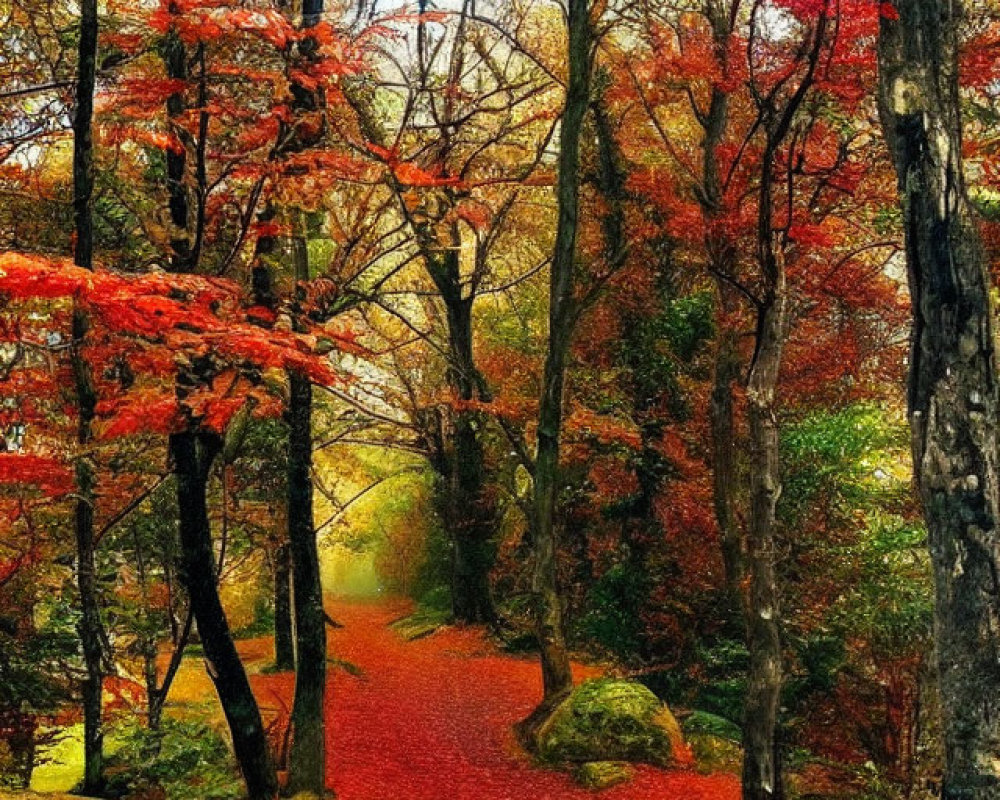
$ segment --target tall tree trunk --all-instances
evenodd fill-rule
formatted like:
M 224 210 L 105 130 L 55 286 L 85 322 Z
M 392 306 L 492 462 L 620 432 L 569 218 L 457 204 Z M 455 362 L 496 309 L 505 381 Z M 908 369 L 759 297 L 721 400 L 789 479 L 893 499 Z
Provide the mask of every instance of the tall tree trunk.
M 735 512 L 739 489 L 736 459 L 737 448 L 736 441 L 737 434 L 734 414 L 733 387 L 740 374 L 736 332 L 719 325 L 713 368 L 713 388 L 709 409 L 713 478 L 713 505 L 720 536 L 724 570 L 726 610 L 737 621 L 742 604 L 741 598 L 744 569 L 743 539 Z M 725 309 L 727 288 L 718 285 L 719 306 Z
M 936 588 L 935 633 L 945 746 L 945 772 L 941 797 L 951 800 L 994 800 L 1000 797 L 1000 537 L 996 528 L 1000 501 L 996 434 L 998 395 L 988 269 L 964 185 L 957 63 L 958 31 L 963 9 L 958 0 L 893 0 L 898 14 L 881 14 L 879 104 L 885 134 L 899 180 L 913 316 L 908 396 L 914 470 L 926 520 Z
M 295 692 L 291 720 L 293 732 L 289 764 L 289 787 L 290 792 L 309 791 L 322 797 L 324 793 L 326 766 L 324 707 L 326 682 L 326 629 L 317 540 L 314 523 L 312 489 L 312 386 L 308 377 L 292 371 L 289 375 L 290 401 L 288 412 L 288 527 L 294 591 L 296 662 Z M 293 253 L 297 283 L 309 280 L 308 253 L 304 235 L 293 238 Z M 304 298 L 297 296 L 295 320 L 299 321 L 298 303 Z
M 572 677 L 565 639 L 562 604 L 557 579 L 557 545 L 554 515 L 559 484 L 559 458 L 565 372 L 575 315 L 574 282 L 579 206 L 580 141 L 585 114 L 589 104 L 592 36 L 588 0 L 568 0 L 568 82 L 564 110 L 561 119 L 559 169 L 557 188 L 558 222 L 550 275 L 550 302 L 548 342 L 538 420 L 531 527 L 534 560 L 531 581 L 537 638 L 540 646 L 543 683 L 543 700 L 521 725 L 521 733 L 530 742 L 539 725 L 572 690 Z
M 176 481 L 181 551 L 181 576 L 206 657 L 206 667 L 215 685 L 231 734 L 235 755 L 244 778 L 250 800 L 273 800 L 278 790 L 277 774 L 258 706 L 234 644 L 218 591 L 215 557 L 207 508 L 207 484 L 212 463 L 222 447 L 222 437 L 189 429 L 169 436 L 169 452 Z M 169 149 L 166 154 L 168 199 L 171 221 L 172 271 L 180 273 L 197 270 L 191 243 L 191 225 L 186 178 L 186 150 Z M 186 48 L 176 33 L 172 31 L 167 36 L 164 56 L 169 78 L 187 79 Z M 191 373 L 181 375 L 176 386 L 179 397 L 202 382 L 192 369 Z M 184 94 L 177 92 L 168 98 L 168 113 L 172 118 L 182 113 L 185 107 Z
M 733 388 L 740 375 L 738 332 L 731 327 L 727 318 L 737 305 L 733 287 L 727 282 L 736 279 L 737 261 L 735 245 L 724 230 L 725 198 L 718 149 L 724 140 L 729 122 L 728 92 L 713 86 L 707 113 L 703 117 L 703 165 L 700 198 L 706 225 L 705 248 L 708 267 L 715 279 L 717 291 L 717 330 L 713 369 L 713 388 L 709 409 L 713 478 L 713 507 L 720 535 L 723 560 L 727 611 L 732 621 L 739 624 L 743 575 L 743 538 L 736 516 L 738 491 L 736 429 L 734 414 Z M 706 13 L 711 25 L 714 51 L 724 73 L 728 71 L 729 44 L 734 16 L 721 0 L 707 0 Z
M 326 755 L 325 729 L 326 651 L 325 614 L 313 509 L 312 486 L 312 385 L 307 375 L 289 371 L 287 496 L 288 554 L 291 564 L 296 680 L 291 720 L 292 734 L 289 762 L 288 790 L 292 792 L 307 791 L 323 797 L 325 791 Z M 277 306 L 272 269 L 277 263 L 277 238 L 273 236 L 258 237 L 251 284 L 256 302 L 271 308 Z M 299 284 L 310 280 L 307 244 L 304 230 L 292 237 L 293 267 L 296 286 L 293 302 L 293 325 L 297 331 L 304 331 L 306 322 L 300 307 L 305 289 Z M 325 125 L 316 125 L 307 137 L 294 117 L 287 127 L 283 124 L 271 158 L 279 159 L 317 144 L 322 138 Z M 323 111 L 323 93 L 293 80 L 289 84 L 292 111 L 298 116 Z M 305 31 L 319 24 L 324 8 L 324 0 L 303 0 L 300 30 Z M 307 64 L 317 58 L 318 44 L 311 36 L 304 36 L 297 44 L 296 54 Z M 276 630 L 276 655 L 288 659 L 285 621 L 280 617 L 275 620 L 283 627 Z M 258 218 L 267 222 L 279 214 L 278 205 L 269 201 Z M 283 609 L 284 599 L 276 605 L 276 613 Z M 288 575 L 275 574 L 285 582 Z
M 235 646 L 218 592 L 215 562 L 206 498 L 207 483 L 212 463 L 222 447 L 222 438 L 214 434 L 201 434 L 185 431 L 170 435 L 170 447 L 176 477 L 178 506 L 181 511 L 179 528 L 182 551 L 182 574 L 201 639 L 207 670 L 215 685 L 230 731 L 237 761 L 243 774 L 250 800 L 273 800 L 278 789 L 273 759 L 258 707 Z
M 184 148 L 168 148 L 165 154 L 168 203 L 171 224 L 170 239 L 172 270 L 176 272 L 191 272 L 198 266 L 192 261 L 191 232 L 189 213 L 189 199 L 186 180 L 187 154 Z M 163 56 L 168 77 L 178 80 L 188 80 L 187 49 L 179 36 L 172 28 L 167 34 L 164 44 Z M 184 92 L 175 92 L 167 98 L 168 115 L 172 120 L 184 113 L 186 109 Z
M 82 616 L 78 624 L 86 672 L 82 688 L 84 727 L 84 794 L 99 794 L 103 787 L 103 735 L 102 731 L 103 637 L 96 576 L 94 528 L 95 462 L 89 450 L 92 446 L 92 427 L 97 399 L 90 370 L 81 349 L 89 327 L 88 315 L 79 305 L 74 305 L 72 325 L 73 348 L 71 353 L 78 412 L 77 442 L 80 450 L 75 465 L 76 491 L 74 522 L 77 553 L 77 576 Z M 76 106 L 74 114 L 73 202 L 76 237 L 74 259 L 76 265 L 89 270 L 93 267 L 93 226 L 92 203 L 94 179 L 92 125 L 96 70 L 98 24 L 96 0 L 81 0 L 81 9 Z
M 280 670 L 291 670 L 295 667 L 291 602 L 291 565 L 289 547 L 286 543 L 279 546 L 275 552 L 274 561 L 274 609 L 275 667 Z
M 766 137 L 761 162 L 756 242 L 760 286 L 756 300 L 757 318 L 755 347 L 747 382 L 747 397 L 750 443 L 750 519 L 746 539 L 744 603 L 749 666 L 743 726 L 744 749 L 742 791 L 744 800 L 781 800 L 784 796 L 777 729 L 783 677 L 776 570 L 775 522 L 777 504 L 781 489 L 777 388 L 787 327 L 786 233 L 779 236 L 774 227 L 774 188 L 778 154 L 788 135 L 796 115 L 811 88 L 826 38 L 830 2 L 825 0 L 809 39 L 803 42 L 805 73 L 783 106 L 775 107 L 773 98 L 757 107 Z M 794 202 L 794 182 L 786 184 L 788 207 Z
M 747 645 L 750 659 L 744 718 L 743 800 L 771 800 L 782 797 L 780 764 L 776 734 L 782 682 L 782 656 L 778 624 L 778 602 L 775 571 L 775 510 L 781 490 L 779 460 L 779 433 L 776 415 L 775 393 L 785 333 L 785 280 L 783 267 L 777 266 L 773 291 L 760 312 L 756 357 L 749 378 L 747 390 L 750 443 L 750 485 L 751 517 L 747 537 L 746 565 L 749 578 L 746 606 Z
M 460 412 L 454 422 L 452 459 L 455 473 L 449 501 L 453 509 L 450 522 L 450 532 L 453 545 L 452 606 L 455 619 L 462 622 L 493 624 L 497 619 L 490 583 L 490 575 L 494 561 L 493 538 L 496 511 L 486 485 L 483 447 L 476 429 L 477 422 L 471 412 Z
M 488 488 L 484 450 L 478 429 L 482 423 L 478 414 L 467 409 L 459 409 L 454 414 L 445 452 L 435 461 L 440 473 L 441 506 L 444 525 L 453 549 L 451 584 L 452 608 L 455 619 L 462 622 L 492 624 L 497 620 L 490 584 L 490 574 L 493 564 L 493 529 L 496 519 L 496 508 Z M 460 252 L 461 242 L 458 225 L 451 225 L 451 247 L 440 253 L 434 233 L 426 227 L 417 231 L 417 240 L 424 253 L 426 268 L 438 291 L 445 306 L 448 329 L 448 358 L 447 381 L 459 401 L 490 400 L 490 395 L 475 363 L 473 348 L 472 315 L 474 295 L 464 296 L 461 278 Z

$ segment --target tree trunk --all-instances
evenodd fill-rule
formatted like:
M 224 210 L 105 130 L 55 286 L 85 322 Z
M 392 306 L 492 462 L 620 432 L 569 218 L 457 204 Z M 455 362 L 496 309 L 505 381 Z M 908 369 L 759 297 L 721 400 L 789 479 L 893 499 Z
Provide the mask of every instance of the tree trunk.
M 326 629 L 317 540 L 314 523 L 312 488 L 312 386 L 308 377 L 291 371 L 289 375 L 290 401 L 288 412 L 288 533 L 292 570 L 295 619 L 296 681 L 291 721 L 293 733 L 289 764 L 289 787 L 290 792 L 311 791 L 322 798 L 325 788 L 326 760 L 324 711 L 326 682 Z M 296 281 L 309 280 L 307 242 L 301 235 L 293 239 Z
M 181 551 L 181 577 L 189 598 L 190 609 L 198 628 L 209 674 L 215 685 L 230 730 L 235 755 L 246 783 L 249 800 L 273 800 L 278 790 L 277 774 L 257 703 L 237 652 L 218 592 L 216 566 L 207 506 L 207 483 L 212 463 L 222 448 L 222 437 L 189 429 L 169 436 L 169 450 L 176 481 Z M 168 149 L 166 154 L 168 199 L 172 225 L 171 239 L 172 271 L 180 273 L 197 269 L 191 244 L 188 194 L 186 184 L 186 150 Z M 186 48 L 174 31 L 167 35 L 164 57 L 169 78 L 180 79 L 187 78 Z M 168 113 L 172 117 L 184 112 L 184 95 L 177 92 L 168 98 Z M 187 391 L 186 381 L 199 385 L 201 377 L 183 374 L 176 385 L 179 396 Z
M 245 779 L 249 800 L 274 800 L 278 787 L 274 764 L 258 707 L 235 646 L 219 596 L 206 498 L 207 483 L 212 463 L 221 448 L 221 438 L 214 434 L 199 434 L 186 431 L 170 435 L 170 450 L 176 477 L 182 551 L 182 575 L 203 647 L 207 670 L 214 683 L 231 733 L 235 755 Z
M 898 14 L 881 14 L 879 103 L 883 127 L 899 180 L 913 316 L 908 396 L 914 470 L 926 520 L 936 588 L 935 633 L 945 747 L 945 770 L 942 795 L 947 800 L 994 800 L 1000 797 L 1000 544 L 996 527 L 999 503 L 996 428 L 998 397 L 988 269 L 964 186 L 957 60 L 961 3 L 938 0 L 894 0 Z
M 727 281 L 736 279 L 737 261 L 736 250 L 730 236 L 724 231 L 725 200 L 718 149 L 725 139 L 729 118 L 728 93 L 713 86 L 708 111 L 703 120 L 703 165 L 700 198 L 707 229 L 705 240 L 706 260 L 717 286 L 717 327 L 713 369 L 713 387 L 709 410 L 713 479 L 713 505 L 720 536 L 724 569 L 726 610 L 731 621 L 737 624 L 742 606 L 743 556 L 743 538 L 736 516 L 737 499 L 739 491 L 736 457 L 737 451 L 737 433 L 734 416 L 733 387 L 740 374 L 738 331 L 732 329 L 727 317 L 736 307 L 734 290 Z M 705 9 L 712 29 L 713 45 L 724 72 L 729 70 L 728 55 L 733 19 L 722 2 L 708 2 Z
M 174 642 L 174 649 L 161 683 L 154 693 L 149 696 L 148 726 L 151 731 L 158 732 L 160 728 L 163 712 L 168 695 L 174 679 L 181 664 L 182 658 L 190 637 L 194 618 L 192 609 L 189 607 L 186 613 L 184 622 L 178 629 L 177 638 Z M 153 679 L 155 680 L 155 662 Z
M 187 154 L 184 148 L 167 148 L 165 153 L 168 202 L 171 223 L 170 238 L 173 272 L 190 272 L 196 268 L 192 255 L 188 192 L 186 182 Z M 186 47 L 176 32 L 172 28 L 165 37 L 163 55 L 168 77 L 178 80 L 186 80 L 188 76 L 187 56 Z M 184 113 L 186 109 L 185 97 L 182 91 L 169 95 L 167 102 L 168 116 L 172 119 Z
M 80 451 L 75 464 L 76 492 L 74 523 L 77 552 L 77 574 L 81 611 L 78 625 L 86 671 L 82 687 L 84 726 L 84 794 L 99 794 L 103 788 L 103 734 L 102 730 L 103 636 L 96 575 L 94 530 L 95 464 L 89 449 L 92 445 L 92 427 L 97 399 L 89 367 L 81 351 L 90 324 L 86 312 L 74 304 L 72 327 L 73 346 L 71 356 L 79 418 L 77 440 Z M 76 237 L 74 259 L 76 266 L 92 270 L 93 248 L 92 194 L 94 181 L 92 123 L 96 68 L 98 25 L 96 0 L 82 0 L 78 57 L 78 73 L 74 119 L 73 200 Z
M 557 577 L 557 545 L 554 515 L 559 485 L 559 458 L 565 372 L 576 308 L 573 294 L 579 207 L 580 142 L 584 118 L 589 103 L 592 37 L 587 0 L 568 0 L 568 55 L 569 73 L 565 104 L 561 120 L 559 171 L 557 188 L 558 222 L 550 278 L 549 342 L 544 369 L 538 421 L 531 526 L 534 559 L 531 583 L 534 607 L 536 634 L 540 646 L 544 699 L 520 727 L 522 735 L 530 742 L 539 725 L 572 690 L 572 677 L 565 639 L 562 604 Z
M 733 385 L 740 375 L 735 331 L 719 329 L 713 367 L 713 389 L 709 408 L 713 474 L 713 505 L 720 536 L 724 570 L 725 592 L 728 611 L 737 615 L 741 606 L 742 581 L 744 573 L 742 537 L 735 513 L 738 490 L 736 456 L 736 428 L 734 416 Z M 720 286 L 720 295 L 726 290 Z
M 782 797 L 780 764 L 776 734 L 782 682 L 782 657 L 778 623 L 778 603 L 775 572 L 775 509 L 781 490 L 779 460 L 779 431 L 776 417 L 775 390 L 781 359 L 785 322 L 785 289 L 783 267 L 771 300 L 761 312 L 756 357 L 747 387 L 750 446 L 750 464 L 751 518 L 747 538 L 746 563 L 749 581 L 746 603 L 747 644 L 750 656 L 744 723 L 743 800 L 771 800 Z
M 757 107 L 766 136 L 761 162 L 756 243 L 760 286 L 756 300 L 757 318 L 755 347 L 747 382 L 747 393 L 750 446 L 750 521 L 747 532 L 745 564 L 747 589 L 744 594 L 747 643 L 750 661 L 743 727 L 744 749 L 742 791 L 744 800 L 781 800 L 784 796 L 777 729 L 783 677 L 776 570 L 775 521 L 781 488 L 777 388 L 788 321 L 785 258 L 787 233 L 779 243 L 774 225 L 774 186 L 778 155 L 798 111 L 810 90 L 826 37 L 830 3 L 825 0 L 809 40 L 803 40 L 806 72 L 783 106 L 776 107 L 771 100 Z M 786 185 L 788 206 L 793 203 L 795 187 L 793 180 Z
M 492 624 L 497 620 L 490 582 L 490 575 L 494 561 L 493 533 L 496 511 L 486 485 L 483 447 L 476 429 L 477 420 L 473 414 L 467 412 L 456 415 L 452 459 L 455 472 L 455 483 L 451 490 L 453 509 L 450 532 L 453 544 L 452 607 L 455 619 L 462 622 Z
M 447 451 L 434 460 L 441 477 L 439 487 L 443 522 L 452 547 L 452 565 L 451 588 L 453 616 L 459 622 L 492 624 L 497 620 L 490 584 L 490 574 L 493 564 L 493 529 L 496 519 L 496 509 L 487 484 L 484 450 L 478 428 L 483 423 L 476 412 L 461 408 L 453 413 L 451 433 L 445 445 Z M 425 264 L 445 306 L 448 329 L 448 384 L 459 401 L 490 400 L 489 392 L 474 362 L 472 320 L 473 296 L 463 297 L 460 258 L 461 241 L 457 223 L 451 227 L 451 247 L 439 254 L 433 232 L 429 230 L 418 230 L 417 239 L 425 255 Z
M 288 544 L 283 544 L 276 550 L 274 566 L 275 665 L 278 670 L 291 670 L 295 667 L 291 602 L 291 570 L 290 553 Z
M 447 440 L 435 442 L 431 464 L 439 478 L 437 503 L 452 550 L 451 594 L 453 616 L 460 622 L 493 624 L 498 620 L 490 584 L 490 575 L 495 559 L 493 536 L 497 509 L 491 494 L 491 476 L 486 470 L 482 443 L 478 428 L 482 425 L 481 414 L 459 410 L 454 415 L 452 433 Z M 444 303 L 448 328 L 448 384 L 459 400 L 491 401 L 490 391 L 475 363 L 472 338 L 472 311 L 475 295 L 463 296 L 459 251 L 461 243 L 457 222 L 450 227 L 451 247 L 441 252 L 433 226 L 412 221 L 415 239 L 427 271 Z M 390 145 L 377 117 L 371 98 L 358 87 L 345 82 L 343 89 L 347 100 L 356 111 L 364 136 L 381 147 Z M 397 187 L 401 202 L 404 187 Z

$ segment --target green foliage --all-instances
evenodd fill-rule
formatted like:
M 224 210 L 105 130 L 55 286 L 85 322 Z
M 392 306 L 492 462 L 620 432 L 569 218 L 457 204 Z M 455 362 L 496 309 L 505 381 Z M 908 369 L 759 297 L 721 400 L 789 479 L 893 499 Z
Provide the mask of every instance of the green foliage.
M 859 578 L 853 589 L 842 596 L 831 612 L 833 622 L 855 636 L 864 637 L 877 654 L 884 656 L 917 652 L 928 643 L 931 632 L 933 609 L 929 556 L 926 547 L 926 531 L 921 522 L 905 520 L 893 515 L 875 513 L 868 516 L 865 534 L 858 543 L 848 548 L 846 555 L 856 566 Z
M 842 517 L 861 507 L 874 507 L 900 502 L 907 491 L 906 483 L 891 473 L 904 457 L 902 453 L 907 444 L 905 422 L 900 419 L 891 419 L 880 409 L 866 405 L 855 405 L 833 412 L 815 412 L 796 422 L 786 425 L 782 432 L 783 492 L 779 508 L 785 524 L 794 524 L 821 502 L 826 503 L 830 514 Z
M 108 761 L 106 772 L 111 796 L 144 796 L 144 792 L 152 794 L 156 787 L 163 790 L 168 800 L 189 800 L 194 797 L 204 800 L 234 800 L 242 796 L 242 782 L 226 742 L 213 730 L 204 723 L 167 718 L 162 721 L 162 731 L 158 734 L 134 722 L 127 723 L 114 732 L 120 747 Z
M 26 705 L 32 710 L 51 710 L 69 697 L 73 687 L 65 665 L 77 662 L 79 643 L 76 627 L 77 615 L 68 596 L 59 592 L 41 597 L 35 612 L 40 622 L 34 630 L 27 633 L 15 631 L 16 621 L 0 626 L 0 707 L 19 709 Z
M 790 649 L 794 650 L 799 668 L 795 673 L 787 678 L 783 692 L 784 702 L 791 707 L 805 706 L 813 695 L 830 693 L 836 686 L 838 675 L 848 661 L 847 645 L 844 631 L 838 628 L 833 634 L 824 629 L 792 641 Z
M 742 720 L 746 683 L 745 677 L 749 664 L 749 655 L 744 642 L 735 640 L 721 639 L 698 647 L 696 663 L 700 666 L 699 680 L 694 687 L 690 705 L 731 721 Z
M 636 614 L 649 590 L 649 579 L 644 573 L 627 564 L 618 564 L 606 571 L 594 584 L 587 597 L 587 610 L 579 621 L 580 633 L 621 658 L 627 659 L 635 654 L 639 648 L 642 634 L 642 621 Z
M 443 626 L 450 623 L 452 617 L 450 609 L 419 607 L 413 613 L 393 623 L 392 627 L 405 639 L 410 641 L 422 638 L 433 633 Z
M 273 634 L 275 620 L 273 592 L 258 592 L 254 598 L 253 611 L 253 618 L 251 622 L 239 628 L 233 630 L 233 637 L 239 639 L 246 639 Z
M 837 680 L 837 675 L 847 659 L 846 644 L 842 637 L 821 632 L 805 639 L 799 649 L 798 656 L 806 671 L 805 689 L 812 691 L 828 692 L 833 690 Z
M 926 536 L 922 523 L 905 517 L 910 498 L 906 423 L 870 405 L 857 405 L 833 412 L 816 412 L 785 429 L 781 442 L 785 468 L 782 518 L 786 525 L 796 524 L 818 508 L 824 510 L 826 529 L 819 535 L 809 530 L 798 530 L 791 544 L 813 562 L 824 565 L 825 577 L 836 576 L 841 591 L 821 630 L 805 634 L 795 647 L 810 689 L 821 692 L 830 690 L 837 668 L 848 659 L 843 640 L 849 635 L 886 657 L 921 647 L 929 635 L 932 606 Z
M 450 578 L 451 560 L 451 544 L 442 526 L 435 521 L 428 529 L 422 561 L 417 571 L 413 586 L 413 595 L 419 599 L 420 604 L 433 608 L 451 608 Z
M 430 610 L 443 611 L 447 611 L 451 609 L 452 603 L 450 588 L 448 585 L 437 585 L 423 593 L 419 598 L 419 603 L 420 607 Z
M 661 319 L 660 326 L 661 332 L 675 354 L 682 361 L 689 362 L 694 358 L 700 348 L 713 334 L 714 297 L 710 291 L 702 291 L 683 297 L 679 297 L 666 304 Z
M 246 415 L 236 417 L 227 433 L 223 457 L 232 464 L 237 485 L 241 491 L 241 497 L 251 500 L 284 502 L 286 493 L 287 459 L 287 425 L 280 419 L 258 420 Z

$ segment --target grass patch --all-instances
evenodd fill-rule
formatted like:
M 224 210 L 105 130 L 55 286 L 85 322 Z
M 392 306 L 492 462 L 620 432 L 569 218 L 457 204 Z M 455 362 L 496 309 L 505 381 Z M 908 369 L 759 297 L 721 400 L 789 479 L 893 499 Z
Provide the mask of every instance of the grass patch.
M 453 617 L 448 609 L 420 607 L 412 614 L 391 623 L 391 627 L 403 638 L 409 642 L 430 635 L 442 627 L 451 623 Z

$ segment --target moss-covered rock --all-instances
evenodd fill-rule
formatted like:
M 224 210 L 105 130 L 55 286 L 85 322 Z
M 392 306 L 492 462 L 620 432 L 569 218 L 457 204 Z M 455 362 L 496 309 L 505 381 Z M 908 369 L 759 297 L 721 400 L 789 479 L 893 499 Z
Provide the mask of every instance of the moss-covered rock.
M 632 780 L 635 774 L 634 768 L 625 761 L 597 761 L 595 762 L 587 762 L 579 766 L 573 775 L 578 783 L 586 788 L 600 790 Z
M 740 744 L 729 739 L 705 733 L 686 734 L 686 740 L 691 749 L 697 771 L 704 773 L 729 772 L 739 774 L 742 762 L 742 749 Z
M 743 737 L 740 727 L 730 720 L 704 711 L 694 710 L 683 720 L 682 727 L 683 733 L 687 736 L 694 734 L 704 734 L 713 736 L 739 743 Z
M 640 684 L 622 680 L 602 678 L 584 682 L 558 708 L 539 730 L 536 737 L 539 757 L 549 761 L 589 762 L 594 761 L 620 761 L 643 762 L 666 766 L 682 761 L 686 752 L 680 727 L 667 707 L 648 689 Z
M 682 723 L 682 730 L 686 741 L 690 748 L 698 770 L 705 773 L 722 772 L 740 773 L 742 760 L 741 733 L 739 726 L 727 719 L 710 713 L 696 710 L 689 714 Z

